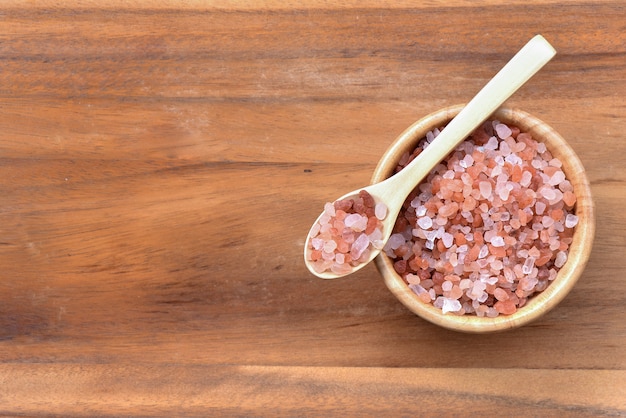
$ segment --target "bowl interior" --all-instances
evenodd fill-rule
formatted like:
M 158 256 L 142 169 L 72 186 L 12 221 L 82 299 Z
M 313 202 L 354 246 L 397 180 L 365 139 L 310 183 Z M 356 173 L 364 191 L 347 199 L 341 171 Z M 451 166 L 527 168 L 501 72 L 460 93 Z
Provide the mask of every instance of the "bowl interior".
M 567 262 L 560 269 L 557 276 L 546 289 L 530 298 L 526 304 L 511 315 L 500 315 L 494 318 L 465 315 L 443 314 L 441 310 L 430 304 L 423 303 L 394 270 L 392 260 L 382 252 L 375 260 L 376 265 L 381 273 L 388 288 L 406 307 L 419 316 L 435 324 L 458 331 L 479 333 L 505 330 L 520 326 L 534 320 L 556 306 L 567 294 L 575 284 L 585 268 L 591 249 L 595 227 L 594 210 L 589 184 L 581 162 L 568 144 L 556 131 L 540 120 L 523 111 L 504 107 L 497 110 L 491 118 L 519 127 L 524 132 L 529 132 L 537 141 L 544 142 L 552 155 L 559 158 L 563 164 L 562 169 L 573 186 L 577 201 L 575 207 L 575 212 L 579 219 L 574 232 L 573 241 L 570 247 Z M 397 163 L 404 152 L 413 150 L 429 130 L 446 125 L 464 106 L 458 105 L 440 110 L 425 117 L 413 124 L 395 140 L 382 157 L 373 174 L 372 183 L 379 182 L 392 175 Z

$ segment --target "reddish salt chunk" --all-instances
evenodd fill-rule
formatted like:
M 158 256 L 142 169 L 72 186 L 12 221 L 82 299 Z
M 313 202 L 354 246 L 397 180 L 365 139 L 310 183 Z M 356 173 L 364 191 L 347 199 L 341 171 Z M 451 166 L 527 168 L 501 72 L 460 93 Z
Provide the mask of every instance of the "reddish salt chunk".
M 376 228 L 377 228 L 380 221 L 374 216 L 367 218 L 367 223 L 364 232 L 368 235 L 372 234 Z
M 431 302 L 432 300 L 432 295 L 427 291 L 421 292 L 418 296 L 422 302 L 427 303 Z
M 444 293 L 444 296 L 451 299 L 456 299 L 456 300 L 460 299 L 463 295 L 464 293 L 460 286 L 456 284 L 452 286 L 450 290 Z
M 472 246 L 471 247 L 467 253 L 465 260 L 466 260 L 466 263 L 474 261 L 477 259 L 481 249 L 481 245 L 477 244 L 476 244 Z
M 443 217 L 448 218 L 454 216 L 458 211 L 459 207 L 458 203 L 454 202 L 442 206 L 439 210 L 439 215 Z
M 567 206 L 571 207 L 575 204 L 576 200 L 576 198 L 575 194 L 571 191 L 565 191 L 563 194 L 563 201 Z
M 335 219 L 339 221 L 343 221 L 347 215 L 348 214 L 344 211 L 339 209 L 336 209 Z
M 461 210 L 464 212 L 469 212 L 475 209 L 477 204 L 477 202 L 475 198 L 471 196 L 467 196 L 464 200 L 461 205 Z
M 350 244 L 344 240 L 340 238 L 338 242 L 337 243 L 337 251 L 340 253 L 344 253 L 344 254 L 350 251 Z
M 446 188 L 454 192 L 461 192 L 463 189 L 463 184 L 462 180 L 454 178 L 455 174 L 453 171 L 450 170 L 445 174 L 450 173 L 449 177 L 452 177 L 449 179 L 444 177 L 444 178 L 441 183 L 441 188 Z
M 487 245 L 489 253 L 497 257 L 502 257 L 506 256 L 506 249 L 503 247 L 497 247 L 491 244 Z
M 363 205 L 368 208 L 373 208 L 375 205 L 375 201 L 373 197 L 366 191 L 365 190 L 361 190 L 358 195 L 362 200 L 363 201 Z
M 313 250 L 309 252 L 308 259 L 312 261 L 316 261 L 320 259 L 322 255 L 321 251 L 319 250 Z
M 493 294 L 497 301 L 505 301 L 509 299 L 509 296 L 507 292 L 503 289 L 499 287 L 498 287 L 494 290 Z
M 550 179 L 559 169 L 558 167 L 547 165 L 542 168 L 543 173 L 546 175 L 547 179 Z
M 562 209 L 558 208 L 550 211 L 550 216 L 553 220 L 557 221 L 561 221 L 562 220 L 564 216 L 564 212 Z
M 516 182 L 514 183 L 519 183 L 521 180 L 523 172 L 522 167 L 520 164 L 515 164 L 517 165 L 513 165 L 511 172 L 511 181 Z
M 461 232 L 456 232 L 454 235 L 454 240 L 455 244 L 459 247 L 467 243 L 467 241 L 464 234 Z
M 345 212 L 347 212 L 351 210 L 353 205 L 353 200 L 348 198 L 347 199 L 339 200 L 334 203 L 335 209 L 337 210 L 341 210 Z
M 535 259 L 541 256 L 541 252 L 540 251 L 537 247 L 534 246 L 528 250 L 528 256 L 531 257 L 535 258 Z
M 504 300 L 506 301 L 499 301 L 494 304 L 494 307 L 497 312 L 501 314 L 508 315 L 515 313 L 517 311 L 517 307 L 513 301 L 509 300 Z
M 397 261 L 394 264 L 394 269 L 397 273 L 401 275 L 405 273 L 406 271 L 407 265 L 407 261 L 402 259 Z

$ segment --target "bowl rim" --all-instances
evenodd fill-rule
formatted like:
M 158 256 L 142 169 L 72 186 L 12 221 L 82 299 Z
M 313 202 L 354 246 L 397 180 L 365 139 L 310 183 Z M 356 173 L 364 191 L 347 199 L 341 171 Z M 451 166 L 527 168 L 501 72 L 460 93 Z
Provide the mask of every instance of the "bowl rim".
M 574 151 L 561 135 L 541 120 L 520 109 L 502 106 L 487 119 L 495 119 L 518 126 L 522 131 L 530 133 L 537 140 L 542 142 L 549 141 L 548 148 L 552 154 L 563 162 L 563 170 L 567 179 L 572 182 L 577 199 L 575 210 L 580 222 L 576 225 L 566 264 L 561 267 L 556 277 L 545 290 L 529 299 L 525 305 L 512 315 L 500 315 L 494 318 L 465 315 L 443 314 L 440 309 L 421 301 L 396 272 L 390 259 L 382 252 L 374 260 L 377 267 L 390 291 L 411 311 L 427 321 L 452 330 L 473 333 L 482 333 L 508 330 L 530 323 L 549 311 L 562 301 L 579 279 L 588 261 L 593 243 L 595 228 L 595 210 L 589 183 L 583 165 Z M 414 123 L 398 136 L 388 148 L 379 161 L 372 176 L 371 183 L 376 183 L 390 176 L 393 172 L 399 158 L 406 150 L 412 150 L 428 131 L 436 127 L 443 126 L 463 108 L 465 104 L 458 104 L 440 109 L 425 116 Z

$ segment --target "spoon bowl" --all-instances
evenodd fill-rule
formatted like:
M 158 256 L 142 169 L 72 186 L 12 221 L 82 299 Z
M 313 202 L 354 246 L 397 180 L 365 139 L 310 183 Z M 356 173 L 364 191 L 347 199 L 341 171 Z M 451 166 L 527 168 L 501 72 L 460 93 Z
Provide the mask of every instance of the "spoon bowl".
M 500 106 L 555 55 L 556 51 L 541 35 L 536 35 L 503 67 L 451 121 L 432 144 L 399 173 L 379 183 L 362 188 L 370 194 L 376 202 L 383 202 L 387 208 L 387 215 L 382 221 L 383 243 L 389 239 L 395 222 L 406 196 L 426 177 L 433 167 L 437 164 Z M 381 251 L 372 247 L 369 258 L 351 268 L 338 273 L 331 271 L 318 271 L 313 264 L 310 241 L 315 235 L 314 231 L 323 215 L 321 214 L 311 228 L 305 242 L 304 256 L 305 264 L 311 273 L 323 279 L 333 279 L 353 273 L 366 265 Z M 358 194 L 358 190 L 346 194 L 340 199 Z

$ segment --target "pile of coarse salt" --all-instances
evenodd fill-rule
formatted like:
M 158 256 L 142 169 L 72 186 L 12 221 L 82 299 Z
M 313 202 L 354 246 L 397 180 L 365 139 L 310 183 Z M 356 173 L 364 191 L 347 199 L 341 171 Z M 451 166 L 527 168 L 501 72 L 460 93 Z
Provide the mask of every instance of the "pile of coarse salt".
M 488 121 L 463 142 L 418 185 L 406 200 L 384 251 L 394 262 L 394 268 L 423 302 L 430 303 L 448 313 L 494 317 L 500 314 L 511 314 L 526 304 L 529 298 L 547 287 L 567 260 L 569 247 L 578 218 L 574 213 L 575 197 L 572 186 L 561 169 L 562 163 L 551 155 L 546 146 L 518 128 L 495 121 Z M 399 171 L 433 141 L 440 131 L 436 129 L 427 134 L 412 154 L 403 156 L 395 171 Z
M 372 248 L 380 249 L 384 246 L 382 221 L 387 215 L 387 206 L 381 202 L 376 203 L 373 197 L 366 190 L 361 190 L 356 196 L 325 204 L 323 213 L 310 232 L 307 259 L 311 261 L 313 269 L 318 273 L 330 271 L 336 274 L 346 274 L 351 272 L 353 268 L 368 260 Z

